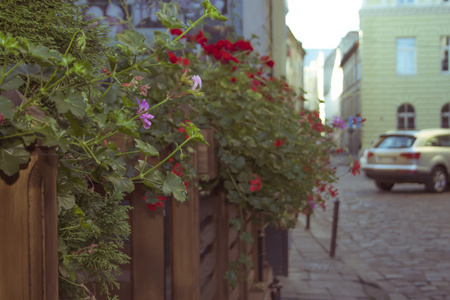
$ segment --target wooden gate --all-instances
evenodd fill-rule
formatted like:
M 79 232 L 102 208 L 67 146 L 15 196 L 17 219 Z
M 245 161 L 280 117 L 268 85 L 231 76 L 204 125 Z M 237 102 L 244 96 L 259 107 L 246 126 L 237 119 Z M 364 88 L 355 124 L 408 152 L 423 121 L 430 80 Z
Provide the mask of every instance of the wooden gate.
M 32 151 L 29 163 L 15 175 L 10 177 L 0 171 L 0 239 L 1 243 L 0 258 L 0 299 L 10 299 L 37 300 L 58 299 L 58 264 L 57 241 L 57 204 L 56 183 L 57 157 L 51 149 L 37 147 Z

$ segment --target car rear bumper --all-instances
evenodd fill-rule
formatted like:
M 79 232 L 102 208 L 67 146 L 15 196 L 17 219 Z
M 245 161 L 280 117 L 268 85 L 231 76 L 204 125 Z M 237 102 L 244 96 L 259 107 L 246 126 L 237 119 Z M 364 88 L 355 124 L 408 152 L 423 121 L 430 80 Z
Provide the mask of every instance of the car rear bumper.
M 415 170 L 394 170 L 396 171 L 390 170 L 389 171 L 383 170 L 366 169 L 363 170 L 366 176 L 372 179 L 384 182 L 401 183 L 424 183 L 430 178 L 428 173 L 419 172 Z

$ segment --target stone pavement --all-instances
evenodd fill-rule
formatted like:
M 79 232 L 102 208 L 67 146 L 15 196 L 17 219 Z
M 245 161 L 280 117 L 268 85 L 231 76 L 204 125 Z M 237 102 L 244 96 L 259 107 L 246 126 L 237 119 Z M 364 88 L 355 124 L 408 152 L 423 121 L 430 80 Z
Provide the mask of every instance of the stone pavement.
M 289 300 L 367 299 L 384 300 L 443 300 L 450 299 L 450 190 L 440 194 L 425 193 L 423 185 L 406 184 L 395 186 L 391 192 L 379 191 L 371 180 L 362 175 L 356 176 L 344 175 L 337 185 L 341 202 L 340 208 L 336 255 L 335 259 L 329 256 L 333 203 L 327 203 L 327 211 L 323 214 L 319 209 L 311 219 L 310 230 L 304 230 L 305 216 L 300 216 L 298 227 L 290 231 L 289 276 L 279 278 L 284 286 L 281 291 L 282 299 Z M 345 164 L 346 159 L 343 155 L 338 164 L 338 174 L 345 173 L 348 168 Z
M 363 281 L 357 272 L 348 265 L 342 257 L 339 246 L 336 247 L 335 257 L 329 257 L 331 230 L 330 224 L 311 215 L 309 231 L 305 229 L 305 218 L 301 216 L 296 228 L 290 230 L 289 261 L 289 277 L 278 276 L 283 287 L 281 290 L 281 300 L 353 300 L 374 299 L 378 300 L 389 299 L 382 290 L 372 283 Z

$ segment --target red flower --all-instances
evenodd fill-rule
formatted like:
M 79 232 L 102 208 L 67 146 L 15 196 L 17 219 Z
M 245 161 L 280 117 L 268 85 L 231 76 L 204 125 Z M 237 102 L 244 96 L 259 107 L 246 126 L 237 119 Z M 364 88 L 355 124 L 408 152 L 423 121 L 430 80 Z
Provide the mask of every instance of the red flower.
M 254 174 L 254 179 L 255 177 L 254 181 L 252 178 L 250 181 L 251 182 L 250 191 L 255 192 L 255 191 L 259 191 L 261 187 L 261 179 L 257 177 L 257 174 Z
M 169 52 L 168 53 L 169 59 L 173 64 L 177 63 L 178 59 L 173 53 Z
M 176 175 L 180 177 L 184 174 L 182 173 L 184 169 L 183 166 L 179 165 L 181 164 L 177 162 L 172 168 L 172 172 Z
M 265 63 L 265 64 L 271 68 L 273 68 L 274 64 L 274 61 L 268 56 L 262 56 L 261 58 L 261 62 Z
M 282 146 L 284 143 L 285 139 L 282 140 L 276 139 L 276 142 L 274 143 L 276 147 Z
M 340 149 L 336 149 L 336 154 L 338 154 L 344 151 L 343 150 L 342 148 L 338 148 Z
M 331 197 L 334 198 L 338 196 L 338 192 L 337 188 L 333 187 L 335 186 L 330 185 L 328 188 L 328 191 Z
M 236 82 L 236 78 L 232 77 L 234 78 L 231 78 L 231 82 Z
M 235 51 L 240 50 L 244 51 L 248 51 L 250 52 L 254 50 L 250 42 L 240 39 L 233 44 L 234 48 Z
M 109 70 L 105 67 L 104 66 L 101 70 L 101 73 L 107 73 L 105 74 L 109 76 L 110 74 Z
M 179 58 L 179 61 L 185 66 L 189 66 L 190 62 L 188 58 Z
M 352 175 L 356 176 L 356 174 L 360 174 L 361 173 L 360 168 L 361 167 L 358 160 L 355 160 L 352 167 L 351 166 L 351 171 Z
M 170 29 L 170 34 L 179 36 L 180 35 L 184 32 L 180 29 Z
M 199 44 L 203 46 L 206 45 L 207 39 L 204 35 L 202 31 L 203 30 L 199 30 L 198 34 L 195 37 L 195 41 Z

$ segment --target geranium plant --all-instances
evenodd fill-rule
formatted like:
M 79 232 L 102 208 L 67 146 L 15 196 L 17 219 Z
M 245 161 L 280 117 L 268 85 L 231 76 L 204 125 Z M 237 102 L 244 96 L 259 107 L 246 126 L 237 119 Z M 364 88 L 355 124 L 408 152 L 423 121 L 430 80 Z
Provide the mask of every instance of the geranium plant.
M 0 30 L 0 170 L 7 176 L 12 176 L 26 165 L 35 146 L 53 148 L 59 158 L 57 182 L 59 231 L 60 287 L 62 298 L 90 294 L 87 284 L 97 284 L 103 293 L 109 294 L 110 285 L 117 285 L 115 278 L 119 265 L 128 261 L 128 257 L 120 251 L 130 232 L 126 216 L 130 207 L 119 205 L 125 194 L 133 191 L 137 183 L 144 184 L 158 202 L 147 198 L 150 209 L 169 195 L 180 201 L 185 201 L 187 188 L 184 181 L 172 171 L 162 172 L 161 167 L 171 158 L 183 159 L 183 150 L 191 142 L 207 143 L 193 121 L 181 125 L 164 113 L 169 102 L 202 95 L 201 76 L 181 71 L 176 76 L 158 81 L 152 78 L 173 67 L 167 52 L 185 48 L 178 38 L 170 39 L 168 33 L 158 31 L 152 44 L 145 37 L 132 29 L 116 35 L 117 41 L 113 47 L 106 46 L 105 29 L 97 19 L 85 21 L 74 2 L 64 2 L 58 8 L 46 1 L 13 2 L 0 5 L 1 11 L 8 10 L 6 24 L 10 24 L 11 32 Z M 215 8 L 206 0 L 202 4 L 204 12 L 200 18 L 185 25 L 167 5 L 156 15 L 167 30 L 181 28 L 187 32 L 208 18 L 226 20 Z M 26 28 L 17 24 L 29 20 L 28 5 L 37 8 L 35 17 L 39 13 L 54 27 L 51 31 L 56 37 L 45 39 L 46 33 L 26 35 Z M 182 125 L 187 137 L 179 142 L 177 129 Z M 184 115 L 177 104 L 171 115 Z M 69 16 L 66 23 L 72 26 L 68 29 L 60 21 Z M 160 156 L 160 151 L 172 148 L 166 156 Z M 90 55 L 83 55 L 83 51 L 90 51 Z M 150 157 L 160 157 L 156 160 L 150 161 Z M 14 16 L 23 15 L 23 19 Z

